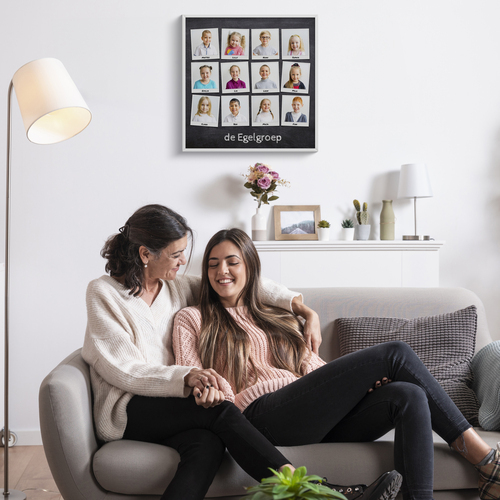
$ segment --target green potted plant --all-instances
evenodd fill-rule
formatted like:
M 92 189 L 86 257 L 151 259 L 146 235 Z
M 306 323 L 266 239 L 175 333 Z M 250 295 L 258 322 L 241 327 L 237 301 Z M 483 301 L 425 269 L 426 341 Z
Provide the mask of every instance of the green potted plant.
M 272 499 L 303 500 L 337 499 L 346 500 L 344 495 L 325 486 L 321 485 L 323 479 L 315 475 L 306 475 L 307 471 L 305 467 L 300 467 L 296 469 L 292 475 L 291 470 L 286 466 L 281 473 L 270 468 L 274 475 L 273 477 L 263 479 L 259 485 L 253 487 L 247 488 L 248 494 L 245 498 L 248 500 L 268 500 Z
M 317 225 L 318 229 L 318 239 L 321 241 L 328 241 L 329 239 L 330 224 L 328 221 L 324 220 L 320 220 Z
M 348 241 L 352 241 L 354 238 L 354 223 L 352 219 L 346 219 L 341 222 L 342 231 L 342 239 Z
M 359 201 L 356 199 L 352 201 L 356 210 L 356 218 L 358 223 L 357 234 L 357 240 L 368 240 L 369 238 L 371 226 L 369 223 L 369 217 L 368 206 L 366 202 L 364 202 L 362 208 Z

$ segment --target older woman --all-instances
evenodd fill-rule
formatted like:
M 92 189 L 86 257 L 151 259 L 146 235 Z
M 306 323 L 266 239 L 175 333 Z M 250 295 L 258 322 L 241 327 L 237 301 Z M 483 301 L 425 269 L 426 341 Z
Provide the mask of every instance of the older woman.
M 106 270 L 109 274 L 92 281 L 87 290 L 88 321 L 82 355 L 90 366 L 94 401 L 94 415 L 97 434 L 102 441 L 129 439 L 164 444 L 177 450 L 181 458 L 177 473 L 161 498 L 172 500 L 202 500 L 216 473 L 226 447 L 243 469 L 259 481 L 270 474 L 268 468 L 281 469 L 290 462 L 255 429 L 232 403 L 224 402 L 224 395 L 220 390 L 221 379 L 214 370 L 175 365 L 171 344 L 171 335 L 174 315 L 180 309 L 197 303 L 201 279 L 191 276 L 177 276 L 179 268 L 187 263 L 185 252 L 192 232 L 183 217 L 162 205 L 148 205 L 136 211 L 116 235 L 109 238 L 100 254 L 107 260 Z M 263 281 L 263 288 L 268 300 L 287 309 L 291 308 L 307 320 L 309 344 L 317 351 L 320 341 L 318 316 L 301 302 L 301 297 L 270 281 Z

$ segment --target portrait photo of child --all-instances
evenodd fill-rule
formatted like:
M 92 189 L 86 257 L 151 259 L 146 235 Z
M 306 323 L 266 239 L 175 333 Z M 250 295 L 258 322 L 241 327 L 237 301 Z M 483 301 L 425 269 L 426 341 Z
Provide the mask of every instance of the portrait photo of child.
M 281 92 L 299 93 L 307 93 L 309 88 L 310 64 L 302 61 L 283 61 L 282 65 Z
M 280 123 L 280 116 L 279 97 L 278 95 L 260 96 L 252 95 L 252 126 L 278 126 Z
M 192 91 L 194 93 L 217 93 L 219 90 L 219 63 L 214 61 L 209 61 L 205 62 L 201 61 L 191 62 L 191 69 Z
M 279 92 L 279 61 L 268 61 L 264 62 L 251 62 L 252 86 L 252 93 L 262 93 Z
M 279 59 L 279 29 L 265 29 L 252 29 L 251 33 L 252 59 Z
M 221 101 L 221 106 L 222 126 L 248 126 L 250 113 L 249 104 L 249 95 L 239 95 L 237 96 L 222 96 Z
M 220 104 L 220 97 L 216 96 L 206 96 L 192 95 L 191 112 L 191 125 L 196 126 L 218 127 L 218 120 Z
M 221 50 L 221 59 L 231 59 L 235 60 L 240 59 L 248 59 L 249 29 L 228 29 L 224 28 L 222 31 Z
M 309 50 L 310 45 L 309 40 L 309 29 L 304 28 L 297 29 L 284 29 L 281 31 L 282 39 L 282 59 L 310 59 Z
M 309 127 L 310 97 L 305 95 L 298 95 L 294 96 L 290 95 L 283 95 L 282 100 L 282 105 L 281 126 L 288 126 Z
M 211 28 L 209 29 L 194 29 L 190 30 L 191 36 L 192 55 L 193 60 L 197 59 L 199 60 L 204 59 L 219 58 L 220 50 L 219 51 L 218 32 L 219 32 L 218 28 Z
M 249 63 L 246 61 L 238 61 L 234 62 L 221 62 L 221 85 L 222 93 L 248 93 L 250 90 L 250 86 Z

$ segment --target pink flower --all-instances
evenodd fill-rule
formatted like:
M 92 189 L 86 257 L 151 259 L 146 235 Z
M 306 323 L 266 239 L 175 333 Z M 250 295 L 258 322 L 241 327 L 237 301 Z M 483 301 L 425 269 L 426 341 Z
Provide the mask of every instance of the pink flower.
M 260 188 L 265 190 L 269 188 L 271 184 L 271 180 L 269 178 L 265 177 L 258 179 L 257 183 Z
M 273 179 L 277 181 L 280 178 L 278 173 L 274 171 L 270 171 L 268 172 L 273 178 Z
M 266 166 L 262 164 L 256 164 L 259 166 L 256 166 L 256 170 L 261 172 L 265 174 L 269 172 L 269 168 Z

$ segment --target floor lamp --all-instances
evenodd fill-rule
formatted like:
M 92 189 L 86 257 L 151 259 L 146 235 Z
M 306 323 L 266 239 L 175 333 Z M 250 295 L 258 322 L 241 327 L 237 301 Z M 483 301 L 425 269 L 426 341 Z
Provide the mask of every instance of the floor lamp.
M 5 498 L 12 500 L 25 500 L 27 495 L 17 490 L 9 490 L 8 481 L 9 468 L 8 463 L 9 443 L 11 436 L 8 419 L 9 409 L 8 399 L 9 393 L 9 249 L 10 223 L 10 179 L 11 157 L 11 112 L 12 90 L 14 88 L 28 139 L 35 144 L 53 144 L 73 137 L 87 127 L 91 119 L 91 113 L 64 66 L 58 59 L 45 58 L 33 61 L 21 67 L 14 75 L 8 89 L 7 126 L 6 202 L 5 249 L 5 325 L 4 338 L 5 342 L 4 359 L 4 428 L 2 432 L 4 447 L 4 489 L 0 489 Z

